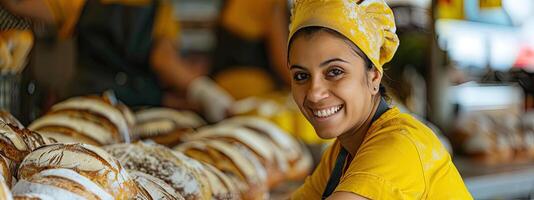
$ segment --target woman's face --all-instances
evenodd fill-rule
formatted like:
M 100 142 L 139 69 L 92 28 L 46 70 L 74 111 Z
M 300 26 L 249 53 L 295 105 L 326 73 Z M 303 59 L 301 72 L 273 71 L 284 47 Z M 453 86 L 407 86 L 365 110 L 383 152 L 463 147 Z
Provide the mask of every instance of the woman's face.
M 319 137 L 326 139 L 335 138 L 345 133 L 354 131 L 363 124 L 370 115 L 372 108 L 372 97 L 379 91 L 374 89 L 379 87 L 381 76 L 377 70 L 367 70 L 364 59 L 357 54 L 345 40 L 325 31 L 319 31 L 309 35 L 303 35 L 296 38 L 292 41 L 289 56 L 289 64 L 292 80 L 291 85 L 293 97 L 301 111 L 312 125 Z

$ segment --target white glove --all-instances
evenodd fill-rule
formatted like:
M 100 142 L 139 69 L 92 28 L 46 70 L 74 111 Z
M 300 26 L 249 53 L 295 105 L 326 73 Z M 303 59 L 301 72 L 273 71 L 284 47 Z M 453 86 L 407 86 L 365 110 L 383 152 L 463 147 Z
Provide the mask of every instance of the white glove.
M 234 100 L 226 91 L 217 85 L 214 81 L 207 77 L 203 76 L 195 79 L 190 85 L 188 89 L 188 95 L 187 93 L 188 100 L 198 104 L 201 106 L 204 112 L 204 115 L 208 121 L 212 122 L 216 122 L 221 120 L 226 117 L 228 108 L 233 104 Z

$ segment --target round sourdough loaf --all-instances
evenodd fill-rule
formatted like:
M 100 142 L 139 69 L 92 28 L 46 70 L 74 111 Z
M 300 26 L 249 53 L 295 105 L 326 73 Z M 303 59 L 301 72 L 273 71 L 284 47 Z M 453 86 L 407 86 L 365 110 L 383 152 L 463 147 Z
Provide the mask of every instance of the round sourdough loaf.
M 135 196 L 138 192 L 137 186 L 134 181 L 130 178 L 126 171 L 118 161 L 102 149 L 91 145 L 75 143 L 69 144 L 55 144 L 42 146 L 29 154 L 25 158 L 18 168 L 18 175 L 19 181 L 25 180 L 28 181 L 34 175 L 47 169 L 56 169 L 61 168 L 73 170 L 83 176 L 94 182 L 117 199 L 127 199 Z
M 17 195 L 21 195 L 29 193 L 32 194 L 39 194 L 46 195 L 54 199 L 61 200 L 74 200 L 78 199 L 97 200 L 112 200 L 115 198 L 99 186 L 86 177 L 72 170 L 59 168 L 57 169 L 52 169 L 44 170 L 27 179 L 20 180 L 13 189 L 13 193 Z

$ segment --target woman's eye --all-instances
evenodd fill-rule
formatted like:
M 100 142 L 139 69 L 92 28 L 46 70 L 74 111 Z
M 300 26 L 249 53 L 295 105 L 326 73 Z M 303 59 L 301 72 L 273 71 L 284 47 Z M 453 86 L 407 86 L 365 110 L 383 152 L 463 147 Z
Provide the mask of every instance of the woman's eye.
M 300 81 L 304 80 L 308 78 L 308 74 L 299 72 L 297 73 L 295 73 L 293 77 L 294 80 L 296 81 Z
M 344 73 L 343 72 L 343 71 L 339 69 L 335 68 L 330 70 L 329 69 L 327 76 L 330 77 L 336 77 Z

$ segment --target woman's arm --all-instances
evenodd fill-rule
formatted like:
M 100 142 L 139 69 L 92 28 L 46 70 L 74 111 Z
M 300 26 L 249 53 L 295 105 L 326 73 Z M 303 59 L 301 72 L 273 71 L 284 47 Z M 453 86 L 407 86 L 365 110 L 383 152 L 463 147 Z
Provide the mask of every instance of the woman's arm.
M 28 17 L 33 20 L 42 21 L 46 23 L 55 23 L 54 15 L 50 9 L 48 4 L 46 0 L 0 0 L 0 4 L 6 8 L 7 10 L 16 15 L 24 17 Z

